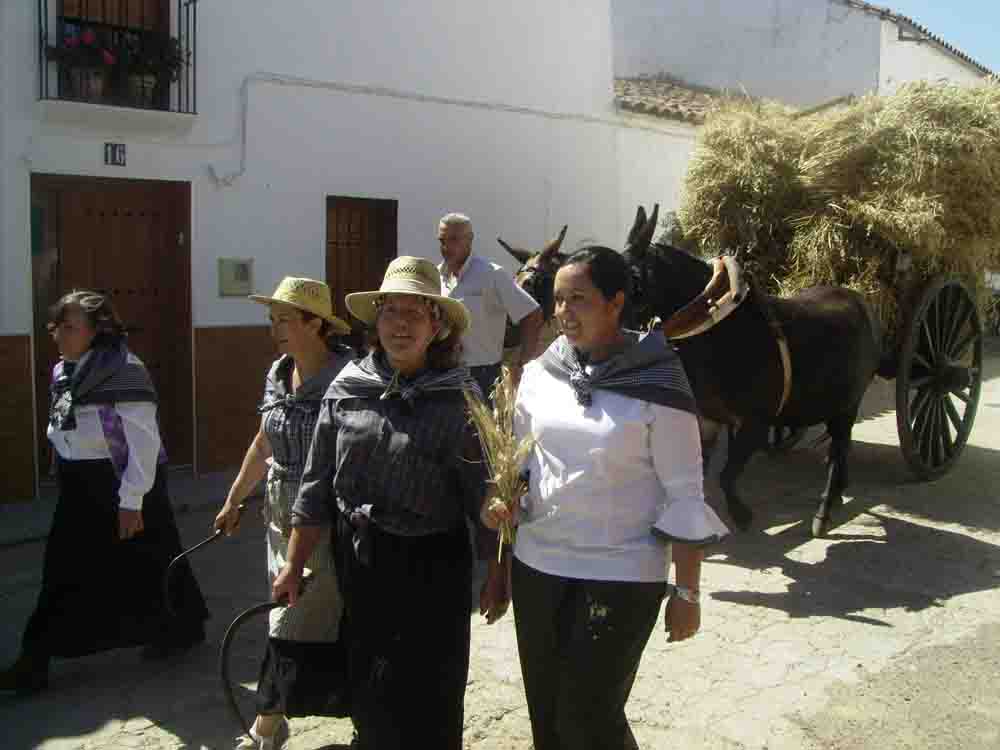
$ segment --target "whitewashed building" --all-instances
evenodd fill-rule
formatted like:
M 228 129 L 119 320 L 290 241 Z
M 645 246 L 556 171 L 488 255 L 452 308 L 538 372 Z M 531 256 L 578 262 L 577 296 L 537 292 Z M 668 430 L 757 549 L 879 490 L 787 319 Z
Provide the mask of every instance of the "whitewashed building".
M 842 96 L 892 92 L 903 83 L 916 80 L 944 81 L 973 86 L 990 74 L 990 70 L 909 17 L 871 3 L 848 0 L 613 0 L 615 72 L 617 78 L 635 78 L 666 73 L 689 83 L 720 90 L 744 91 L 751 96 L 776 99 L 801 107 L 815 106 Z
M 44 436 L 48 374 L 57 354 L 44 329 L 47 305 L 73 286 L 108 290 L 134 331 L 129 341 L 150 367 L 160 391 L 162 426 L 171 462 L 207 472 L 237 465 L 255 428 L 263 376 L 273 353 L 262 308 L 244 300 L 248 291 L 270 291 L 284 274 L 330 279 L 341 311 L 344 293 L 377 284 L 387 261 L 399 253 L 437 258 L 436 223 L 441 214 L 458 209 L 474 217 L 478 251 L 510 265 L 493 238 L 536 247 L 568 223 L 570 248 L 586 239 L 620 245 L 636 203 L 675 189 L 693 141 L 693 125 L 618 114 L 614 91 L 610 0 L 514 0 L 500 5 L 434 0 L 403 3 L 235 0 L 40 0 L 0 4 L 0 347 L 0 448 L 6 459 L 0 478 L 0 502 L 34 497 L 50 462 Z
M 871 93 L 890 94 L 906 81 L 925 80 L 972 85 L 982 84 L 991 71 L 917 22 L 883 7 L 851 0 L 612 0 L 614 64 L 616 100 L 621 118 L 640 125 L 658 121 L 669 123 L 675 136 L 668 153 L 660 153 L 667 142 L 635 130 L 625 137 L 620 156 L 630 199 L 622 209 L 625 216 L 634 204 L 659 202 L 664 211 L 675 210 L 680 203 L 689 154 L 693 151 L 698 126 L 720 92 L 774 99 L 805 109 Z

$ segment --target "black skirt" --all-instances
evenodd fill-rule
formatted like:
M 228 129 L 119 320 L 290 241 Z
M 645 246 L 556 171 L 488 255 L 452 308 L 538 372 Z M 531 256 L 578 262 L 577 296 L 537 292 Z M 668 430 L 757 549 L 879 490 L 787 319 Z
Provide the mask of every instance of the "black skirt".
M 404 537 L 386 533 L 373 524 L 367 526 L 365 563 L 353 554 L 355 538 L 350 526 L 341 520 L 338 530 L 337 548 L 346 554 L 338 555 L 338 573 L 345 596 L 345 635 L 351 703 L 351 715 L 362 745 L 383 749 L 428 747 L 437 750 L 462 750 L 465 691 L 468 677 L 471 627 L 469 604 L 472 554 L 465 525 L 450 532 L 417 537 Z
M 177 564 L 171 578 L 170 594 L 177 617 L 169 616 L 164 600 L 163 577 L 170 562 L 182 549 L 167 490 L 165 466 L 158 466 L 153 487 L 144 497 L 142 511 L 144 530 L 130 540 L 119 541 L 117 479 L 110 460 L 58 461 L 59 498 L 45 550 L 42 589 L 24 635 L 24 650 L 39 656 L 75 657 L 121 647 L 192 642 L 202 636 L 208 612 L 201 592 L 187 561 Z
M 261 668 L 257 692 L 257 713 L 263 715 L 282 714 L 287 717 L 320 716 L 344 717 L 350 715 L 346 679 L 346 654 L 342 639 L 332 643 L 301 642 L 284 639 L 269 638 Z

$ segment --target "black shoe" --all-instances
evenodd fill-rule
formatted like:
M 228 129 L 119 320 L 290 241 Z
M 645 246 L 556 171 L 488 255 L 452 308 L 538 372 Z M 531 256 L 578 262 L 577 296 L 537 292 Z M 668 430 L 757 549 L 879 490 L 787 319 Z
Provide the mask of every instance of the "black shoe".
M 48 659 L 39 659 L 22 654 L 14 664 L 0 672 L 0 691 L 11 692 L 21 696 L 31 695 L 45 690 L 48 686 Z
M 179 638 L 174 638 L 145 645 L 140 654 L 140 658 L 145 661 L 162 661 L 184 653 L 206 641 L 206 635 L 202 624 L 193 634 Z

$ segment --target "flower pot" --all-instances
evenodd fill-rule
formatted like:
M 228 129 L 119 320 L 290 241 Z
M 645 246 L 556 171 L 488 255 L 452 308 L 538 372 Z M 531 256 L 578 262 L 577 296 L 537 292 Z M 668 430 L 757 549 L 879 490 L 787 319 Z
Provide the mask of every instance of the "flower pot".
M 132 74 L 128 76 L 128 93 L 129 103 L 133 106 L 148 108 L 155 107 L 155 91 L 157 83 L 157 77 L 152 74 Z
M 71 98 L 91 102 L 100 102 L 105 99 L 107 92 L 107 78 L 105 68 L 96 68 L 78 67 L 65 70 L 65 77 L 68 93 Z

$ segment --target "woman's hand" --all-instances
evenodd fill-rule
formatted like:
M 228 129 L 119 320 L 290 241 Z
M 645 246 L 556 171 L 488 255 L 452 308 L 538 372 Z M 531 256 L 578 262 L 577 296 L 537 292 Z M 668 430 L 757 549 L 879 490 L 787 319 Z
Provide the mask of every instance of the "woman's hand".
M 130 539 L 143 531 L 144 527 L 141 510 L 137 510 L 119 509 L 118 520 L 119 536 L 120 540 L 125 540 Z
M 502 561 L 498 562 L 492 555 L 489 561 L 487 577 L 480 592 L 480 614 L 485 616 L 488 624 L 492 624 L 502 618 L 509 608 L 511 597 L 511 564 L 510 549 L 506 548 L 503 552 Z
M 506 504 L 501 500 L 497 498 L 487 498 L 483 504 L 481 510 L 481 521 L 484 526 L 493 530 L 497 530 L 502 522 L 506 521 L 513 526 L 517 525 L 519 521 L 520 511 L 520 503 L 515 501 L 513 509 L 508 508 Z
M 685 640 L 696 634 L 700 628 L 700 604 L 689 602 L 676 595 L 671 595 L 667 602 L 664 614 L 665 631 L 669 634 L 668 642 L 672 642 Z
M 241 512 L 238 506 L 232 504 L 228 499 L 224 504 L 215 518 L 213 524 L 214 530 L 221 530 L 228 536 L 232 535 L 239 528 Z
M 275 580 L 272 586 L 272 600 L 278 602 L 284 597 L 287 597 L 289 607 L 295 606 L 299 595 L 302 581 L 302 571 L 295 568 L 287 563 Z

